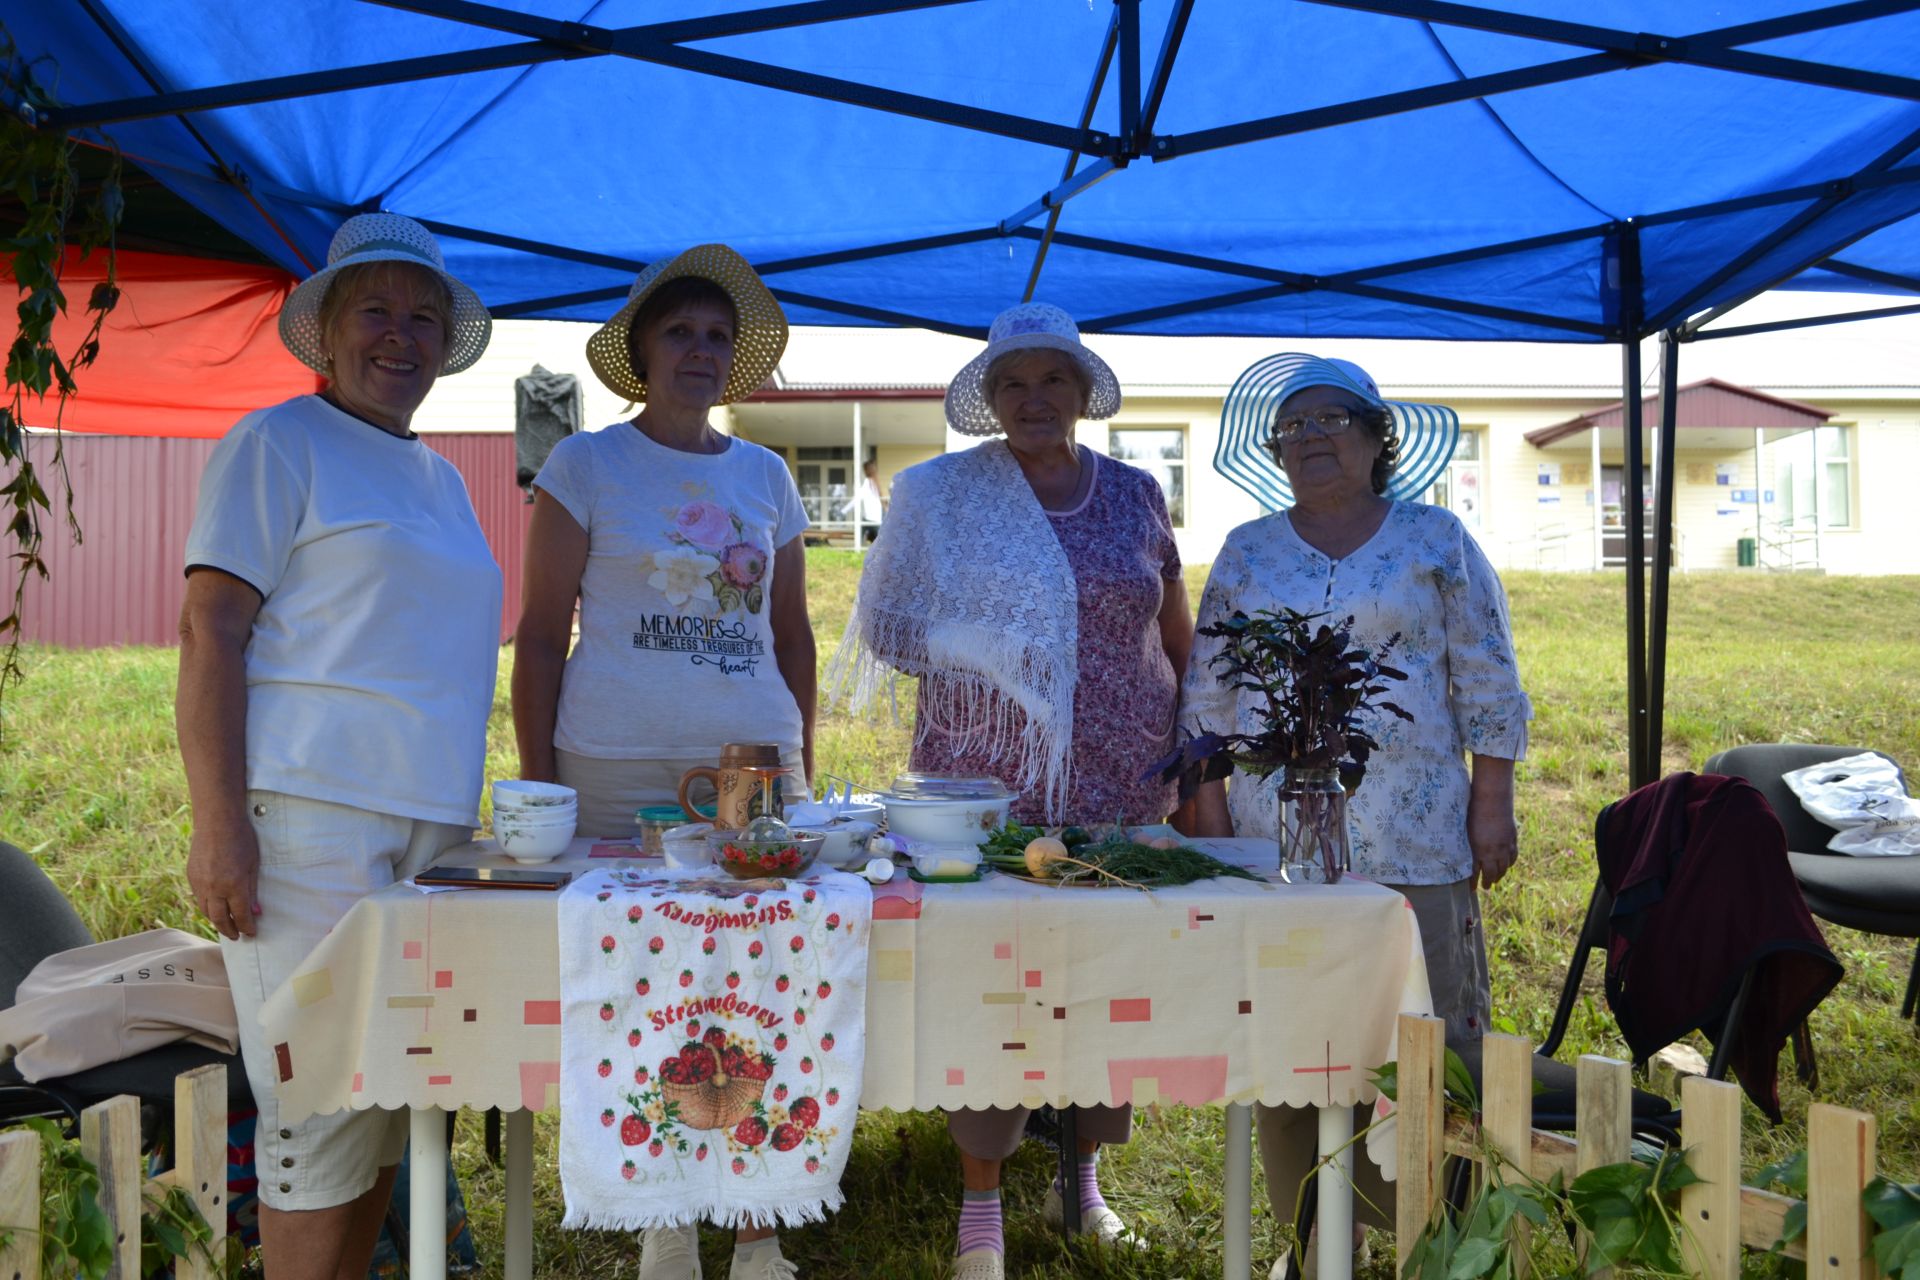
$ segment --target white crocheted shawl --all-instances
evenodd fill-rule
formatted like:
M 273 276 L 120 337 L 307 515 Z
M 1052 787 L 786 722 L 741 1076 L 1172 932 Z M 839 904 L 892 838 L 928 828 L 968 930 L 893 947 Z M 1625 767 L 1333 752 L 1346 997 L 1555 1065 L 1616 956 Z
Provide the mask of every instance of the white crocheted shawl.
M 1073 696 L 1077 675 L 1077 589 L 1072 569 L 1043 509 L 1006 443 L 998 439 L 915 466 L 896 476 L 883 532 L 868 551 L 852 616 L 827 674 L 830 697 L 848 696 L 853 711 L 867 710 L 884 687 L 890 700 L 896 673 L 920 677 L 922 717 L 916 728 L 916 744 L 935 728 L 955 738 L 957 750 L 1015 762 L 1019 787 L 1042 797 L 1049 815 L 1063 810 L 1070 780 Z

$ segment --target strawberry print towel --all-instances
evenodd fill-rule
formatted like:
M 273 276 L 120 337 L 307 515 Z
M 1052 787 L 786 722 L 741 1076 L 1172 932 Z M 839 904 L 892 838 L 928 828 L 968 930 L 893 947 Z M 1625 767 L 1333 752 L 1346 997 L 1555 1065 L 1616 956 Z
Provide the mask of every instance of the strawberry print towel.
M 614 867 L 575 879 L 558 902 L 562 1008 L 560 1164 L 568 1228 L 633 1229 L 711 1222 L 723 1226 L 775 1222 L 789 1227 L 820 1220 L 842 1203 L 839 1182 L 853 1132 L 862 1075 L 870 889 L 860 878 L 830 870 L 791 881 L 668 877 L 658 871 Z

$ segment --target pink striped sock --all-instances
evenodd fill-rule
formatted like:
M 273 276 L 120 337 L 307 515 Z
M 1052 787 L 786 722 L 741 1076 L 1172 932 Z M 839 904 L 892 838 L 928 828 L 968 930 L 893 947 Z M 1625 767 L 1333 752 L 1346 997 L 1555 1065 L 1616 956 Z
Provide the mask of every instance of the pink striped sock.
M 1098 1152 L 1091 1156 L 1083 1156 L 1078 1165 L 1081 1213 L 1085 1214 L 1106 1206 L 1098 1184 Z M 1053 1183 L 1055 1190 L 1064 1194 L 1063 1181 L 1057 1172 Z
M 959 1221 L 957 1253 L 961 1255 L 981 1248 L 1004 1254 L 1003 1220 L 1000 1192 L 996 1189 L 982 1192 L 964 1191 Z

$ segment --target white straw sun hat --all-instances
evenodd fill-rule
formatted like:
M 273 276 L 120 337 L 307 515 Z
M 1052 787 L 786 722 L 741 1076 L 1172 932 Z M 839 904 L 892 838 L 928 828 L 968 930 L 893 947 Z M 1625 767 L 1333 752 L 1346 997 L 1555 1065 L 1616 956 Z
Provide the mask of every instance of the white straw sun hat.
M 1351 361 L 1284 352 L 1264 358 L 1245 370 L 1230 388 L 1222 408 L 1220 436 L 1214 460 L 1214 468 L 1257 498 L 1269 512 L 1293 506 L 1292 486 L 1266 446 L 1280 405 L 1295 393 L 1314 386 L 1331 386 L 1350 392 L 1369 406 L 1391 410 L 1398 456 L 1384 496 L 1405 502 L 1417 499 L 1433 485 L 1450 460 L 1461 432 L 1456 412 L 1443 405 L 1385 400 L 1372 377 Z
M 1024 303 L 1000 312 L 990 327 L 987 347 L 958 372 L 949 385 L 944 402 L 947 421 L 952 430 L 971 436 L 994 436 L 1003 430 L 994 415 L 983 377 L 994 358 L 1011 351 L 1041 348 L 1061 351 L 1073 359 L 1087 375 L 1091 387 L 1084 417 L 1092 421 L 1110 418 L 1121 408 L 1121 392 L 1116 376 L 1103 360 L 1082 344 L 1076 323 L 1063 309 L 1046 303 Z
M 750 396 L 771 376 L 788 342 L 788 324 L 783 310 L 752 267 L 739 253 L 720 243 L 692 247 L 672 257 L 651 263 L 638 275 L 622 308 L 590 337 L 586 348 L 590 366 L 604 386 L 631 402 L 644 403 L 649 397 L 645 378 L 632 367 L 629 329 L 637 312 L 654 290 L 672 280 L 696 276 L 721 287 L 733 301 L 736 317 L 732 368 L 720 402 L 731 403 Z
M 376 262 L 403 262 L 431 270 L 447 285 L 453 305 L 441 373 L 458 373 L 472 366 L 483 354 L 491 335 L 492 319 L 475 292 L 448 272 L 438 243 L 424 227 L 404 215 L 379 212 L 357 215 L 344 222 L 330 242 L 327 265 L 296 287 L 279 314 L 279 333 L 288 350 L 304 364 L 324 376 L 332 377 L 319 320 L 320 309 L 335 274 L 346 266 Z

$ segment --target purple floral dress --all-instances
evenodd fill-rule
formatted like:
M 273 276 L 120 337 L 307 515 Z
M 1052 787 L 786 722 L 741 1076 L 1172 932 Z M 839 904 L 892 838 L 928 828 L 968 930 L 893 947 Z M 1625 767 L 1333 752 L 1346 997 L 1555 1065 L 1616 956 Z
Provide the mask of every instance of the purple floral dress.
M 1024 822 L 1159 822 L 1178 805 L 1175 785 L 1141 780 L 1142 773 L 1170 750 L 1178 697 L 1178 678 L 1164 650 L 1158 620 L 1166 582 L 1179 579 L 1181 566 L 1162 490 L 1149 473 L 1083 448 L 1080 455 L 1093 469 L 1085 499 L 1072 510 L 1046 513 L 1076 578 L 1078 638 L 1071 787 L 1064 813 L 1046 815 L 1041 797 L 1024 795 L 1013 805 L 1012 818 Z M 1016 789 L 1019 785 L 1011 762 L 989 760 L 984 752 L 955 752 L 953 738 L 931 728 L 913 750 L 912 769 L 997 777 Z

